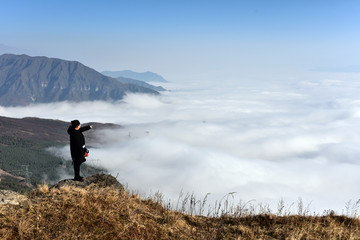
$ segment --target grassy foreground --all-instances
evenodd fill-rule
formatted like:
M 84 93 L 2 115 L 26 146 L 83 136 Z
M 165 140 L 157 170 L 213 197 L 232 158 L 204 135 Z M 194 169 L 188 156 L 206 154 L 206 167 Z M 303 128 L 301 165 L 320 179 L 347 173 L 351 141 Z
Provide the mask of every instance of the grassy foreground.
M 259 215 L 235 217 L 224 215 L 217 217 L 194 216 L 167 209 L 160 203 L 150 199 L 141 199 L 137 194 L 132 194 L 109 187 L 104 188 L 94 187 L 81 188 L 66 186 L 59 189 L 54 188 L 49 189 L 47 185 L 42 185 L 28 196 L 27 200 L 18 205 L 0 205 L 0 239 L 120 239 L 204 239 L 208 240 L 213 239 L 360 239 L 360 219 L 330 214 L 326 216 L 306 216 L 292 215 L 288 216 L 266 215 Z

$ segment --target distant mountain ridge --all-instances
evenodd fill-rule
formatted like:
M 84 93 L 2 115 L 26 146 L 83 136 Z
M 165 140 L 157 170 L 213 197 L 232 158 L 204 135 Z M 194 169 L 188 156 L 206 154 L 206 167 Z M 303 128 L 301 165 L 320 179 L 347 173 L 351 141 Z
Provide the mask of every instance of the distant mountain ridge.
M 90 101 L 99 100 L 112 101 L 122 99 L 127 92 L 137 93 L 160 94 L 152 89 L 130 83 L 122 83 L 110 77 L 104 75 L 76 61 L 68 61 L 55 58 L 39 57 L 32 57 L 25 55 L 4 54 L 0 56 L 0 105 L 7 106 L 27 105 L 31 103 L 45 103 L 63 101 Z
M 122 83 L 127 83 L 134 84 L 138 86 L 143 86 L 141 87 L 149 88 L 156 91 L 165 91 L 167 90 L 160 86 L 154 86 L 147 83 L 143 81 L 139 80 L 132 79 L 123 77 L 117 77 L 115 79 Z
M 103 71 L 102 74 L 103 74 L 110 77 L 116 78 L 121 77 L 133 79 L 142 81 L 147 82 L 168 82 L 160 75 L 149 71 L 141 73 L 140 73 L 129 70 L 126 70 L 122 71 Z
M 59 120 L 37 118 L 33 117 L 17 118 L 12 118 L 8 117 L 0 116 L 0 137 L 9 136 L 29 140 L 31 141 L 38 140 L 49 142 L 68 143 L 69 141 L 69 136 L 66 130 L 69 126 L 71 122 L 66 122 Z M 122 127 L 118 124 L 106 123 L 90 122 L 92 123 L 83 123 L 83 125 L 93 125 L 95 130 L 104 129 L 114 129 Z M 93 131 L 88 131 L 87 134 L 87 142 L 90 143 L 96 140 L 96 133 Z

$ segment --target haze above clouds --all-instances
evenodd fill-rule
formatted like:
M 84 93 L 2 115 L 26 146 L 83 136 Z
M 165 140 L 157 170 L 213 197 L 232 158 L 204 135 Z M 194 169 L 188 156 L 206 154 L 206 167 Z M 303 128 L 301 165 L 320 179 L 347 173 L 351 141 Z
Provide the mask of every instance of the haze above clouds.
M 100 142 L 91 148 L 90 164 L 95 159 L 105 167 L 123 183 L 128 183 L 130 188 L 146 193 L 160 191 L 168 198 L 177 199 L 181 190 L 202 197 L 211 192 L 211 199 L 219 200 L 228 193 L 236 191 L 236 200 L 254 200 L 273 205 L 282 198 L 288 203 L 296 202 L 300 196 L 305 202 L 311 203 L 311 208 L 317 211 L 332 209 L 339 211 L 345 208 L 345 203 L 350 200 L 356 201 L 358 197 L 358 187 L 360 183 L 359 147 L 360 142 L 358 121 L 360 116 L 360 100 L 357 93 L 360 83 L 353 80 L 334 80 L 324 79 L 317 81 L 307 81 L 265 86 L 244 81 L 242 85 L 224 81 L 220 84 L 201 84 L 191 83 L 185 84 L 168 83 L 163 86 L 171 90 L 160 96 L 139 95 L 129 94 L 122 102 L 114 103 L 98 102 L 45 104 L 14 108 L 0 108 L 0 115 L 14 117 L 32 116 L 70 121 L 75 118 L 85 122 L 94 121 L 119 123 L 124 127 L 118 130 L 96 132 Z M 69 159 L 69 150 L 67 146 L 62 151 L 65 157 Z
M 128 69 L 139 72 L 152 71 L 160 74 L 170 81 L 179 82 L 185 80 L 201 81 L 206 80 L 220 81 L 224 79 L 236 81 L 243 78 L 255 79 L 263 81 L 290 78 L 296 74 L 315 69 L 323 71 L 351 71 L 358 70 L 360 55 L 358 44 L 360 40 L 358 28 L 360 4 L 355 0 L 340 1 L 332 0 L 308 1 L 310 0 L 288 1 L 283 0 L 273 1 L 261 0 L 225 1 L 213 0 L 209 1 L 199 0 L 195 1 L 183 0 L 168 1 L 154 0 L 117 1 L 111 0 L 102 1 L 66 0 L 59 2 L 40 0 L 34 1 L 15 0 L 2 2 L 1 7 L 0 22 L 5 23 L 0 25 L 0 53 L 11 52 L 45 56 L 77 61 L 99 71 L 110 70 L 116 71 Z

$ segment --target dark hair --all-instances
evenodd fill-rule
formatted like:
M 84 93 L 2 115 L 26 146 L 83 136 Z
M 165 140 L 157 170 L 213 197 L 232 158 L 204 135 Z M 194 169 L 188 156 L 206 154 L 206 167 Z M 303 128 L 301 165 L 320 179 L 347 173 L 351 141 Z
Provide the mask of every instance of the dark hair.
M 75 128 L 80 125 L 80 124 L 79 120 L 75 120 L 71 121 L 71 125 L 74 129 Z

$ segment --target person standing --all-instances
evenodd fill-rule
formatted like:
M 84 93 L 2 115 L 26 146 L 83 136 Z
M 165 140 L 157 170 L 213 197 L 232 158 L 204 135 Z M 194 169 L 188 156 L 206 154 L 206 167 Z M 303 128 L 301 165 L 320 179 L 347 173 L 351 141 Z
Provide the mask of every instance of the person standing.
M 75 177 L 74 175 L 74 180 L 77 181 L 82 181 L 83 179 L 84 178 L 80 176 L 80 165 L 84 162 L 86 161 L 85 156 L 88 152 L 88 151 L 85 145 L 85 138 L 82 132 L 92 129 L 92 125 L 81 127 L 79 120 L 73 120 L 67 131 L 67 132 L 70 136 L 70 149 L 71 157 L 73 162 Z

